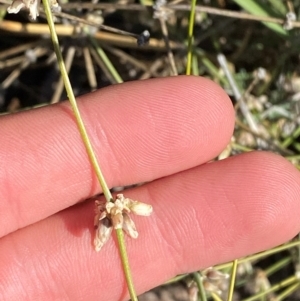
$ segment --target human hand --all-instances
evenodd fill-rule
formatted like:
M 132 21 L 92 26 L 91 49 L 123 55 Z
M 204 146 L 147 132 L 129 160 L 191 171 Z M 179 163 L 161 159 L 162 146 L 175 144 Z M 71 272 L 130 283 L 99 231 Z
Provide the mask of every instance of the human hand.
M 184 76 L 128 83 L 111 87 L 80 97 L 79 106 L 101 166 L 110 187 L 125 185 L 148 181 L 146 185 L 126 191 L 126 196 L 153 205 L 154 211 L 150 218 L 133 216 L 140 235 L 137 241 L 126 237 L 127 246 L 136 290 L 140 293 L 162 283 L 175 275 L 196 270 L 263 250 L 284 242 L 300 231 L 300 179 L 298 171 L 284 159 L 271 153 L 254 152 L 233 157 L 217 162 L 205 164 L 219 154 L 230 140 L 234 124 L 234 112 L 230 101 L 224 92 L 212 82 L 202 78 Z M 94 231 L 93 227 L 94 201 L 76 203 L 101 191 L 88 159 L 69 106 L 66 102 L 61 104 L 0 118 L 1 140 L 0 153 L 1 157 L 0 212 L 0 300 L 125 300 L 128 296 L 115 239 L 111 239 L 98 254 L 93 248 Z

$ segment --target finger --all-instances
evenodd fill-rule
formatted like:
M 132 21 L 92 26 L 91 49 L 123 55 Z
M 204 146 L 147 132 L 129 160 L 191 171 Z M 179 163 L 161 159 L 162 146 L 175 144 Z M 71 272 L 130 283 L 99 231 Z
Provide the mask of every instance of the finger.
M 177 274 L 188 272 L 230 260 L 280 244 L 299 232 L 300 192 L 300 182 L 299 173 L 288 162 L 277 156 L 265 153 L 250 153 L 222 161 L 205 165 L 164 178 L 126 192 L 127 196 L 140 199 L 153 205 L 155 211 L 150 218 L 133 216 L 140 235 L 137 240 L 126 239 L 131 266 L 138 294 L 160 284 Z M 115 240 L 110 240 L 98 254 L 92 250 L 93 203 L 84 203 L 2 238 L 0 242 L 0 279 L 5 279 L 0 284 L 0 296 L 4 300 L 17 300 L 26 295 L 27 300 L 37 299 L 50 300 L 78 300 L 123 300 L 127 298 L 125 285 Z
M 80 108 L 85 123 L 109 186 L 115 186 L 148 181 L 180 171 L 202 163 L 214 157 L 223 149 L 230 138 L 234 122 L 232 105 L 223 91 L 210 81 L 194 77 L 173 78 L 145 81 L 114 86 L 82 97 L 80 101 Z M 0 120 L 1 137 L 0 156 L 1 165 L 0 172 L 0 236 L 39 220 L 99 192 L 99 187 L 68 104 L 61 104 L 5 117 Z

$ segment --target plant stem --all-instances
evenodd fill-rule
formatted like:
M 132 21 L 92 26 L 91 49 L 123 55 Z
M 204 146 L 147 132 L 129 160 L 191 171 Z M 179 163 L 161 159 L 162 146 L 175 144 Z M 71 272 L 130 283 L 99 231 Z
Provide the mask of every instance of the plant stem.
M 214 301 L 222 301 L 222 300 L 218 294 L 214 292 L 212 292 L 211 295 Z
M 228 299 L 226 300 L 231 301 L 232 301 L 233 297 L 234 288 L 236 275 L 237 271 L 237 267 L 238 261 L 236 258 L 233 262 L 233 264 L 231 276 L 229 290 L 228 295 Z
M 267 290 L 260 292 L 255 295 L 245 299 L 242 300 L 245 301 L 252 301 L 257 300 L 263 296 L 264 296 L 272 292 L 274 292 L 278 290 L 280 290 L 290 285 L 298 284 L 299 286 L 299 281 L 297 277 L 298 276 L 292 276 L 274 285 Z
M 197 0 L 192 0 L 191 7 L 189 22 L 188 37 L 188 49 L 187 60 L 186 75 L 190 75 L 191 74 L 192 58 L 192 52 L 193 36 L 193 32 L 195 16 L 196 4 Z
M 87 151 L 90 160 L 102 189 L 105 197 L 108 202 L 112 200 L 112 196 L 103 175 L 94 152 L 89 138 L 85 127 L 80 114 L 73 91 L 68 75 L 63 59 L 59 44 L 58 38 L 55 29 L 50 6 L 47 0 L 43 0 L 43 4 L 44 6 L 47 19 L 53 44 L 55 53 L 57 57 L 59 68 L 62 76 L 67 93 L 76 121 L 80 134 Z
M 123 230 L 121 229 L 117 229 L 116 232 L 119 245 L 119 250 L 123 268 L 130 296 L 131 300 L 132 301 L 138 301 L 134 287 L 131 273 L 129 264 L 128 257 L 125 245 Z
M 123 80 L 113 65 L 104 51 L 99 45 L 95 38 L 86 30 L 85 32 L 86 32 L 92 44 L 96 50 L 97 53 L 104 63 L 107 68 L 110 72 L 114 79 L 117 83 L 123 83 Z
M 194 278 L 198 288 L 199 294 L 198 292 L 200 299 L 197 299 L 203 301 L 207 301 L 205 290 L 203 284 L 203 279 L 202 275 L 198 272 L 194 272 L 193 275 Z
M 291 248 L 300 246 L 300 241 L 294 241 L 287 243 L 278 247 L 258 253 L 255 254 L 244 258 L 239 259 L 239 263 L 243 263 L 248 261 L 252 261 L 259 260 L 266 257 L 280 252 L 288 249 Z M 228 268 L 233 264 L 230 262 L 229 263 L 221 264 L 214 267 L 219 270 Z
M 297 290 L 299 289 L 300 283 L 298 282 L 293 285 L 292 285 L 278 295 L 277 294 L 277 298 L 276 301 L 281 301 L 285 299 Z
M 72 109 L 74 113 L 77 125 L 79 129 L 80 135 L 86 148 L 89 158 L 95 171 L 96 175 L 101 187 L 107 202 L 113 201 L 113 198 L 103 175 L 99 165 L 97 159 L 80 114 L 73 91 L 63 59 L 59 44 L 58 38 L 56 33 L 51 11 L 50 5 L 48 0 L 42 0 L 44 7 L 46 15 L 55 52 L 57 57 L 58 63 L 67 93 Z M 118 242 L 119 249 L 123 268 L 127 284 L 130 295 L 132 301 L 137 301 L 137 299 L 133 284 L 126 248 L 122 229 L 116 230 Z

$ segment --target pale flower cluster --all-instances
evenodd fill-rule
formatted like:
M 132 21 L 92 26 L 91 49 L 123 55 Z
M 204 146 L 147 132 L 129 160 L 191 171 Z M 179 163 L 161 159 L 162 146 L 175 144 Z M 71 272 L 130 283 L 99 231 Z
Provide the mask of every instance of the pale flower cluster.
M 30 18 L 34 20 L 39 16 L 39 12 L 40 0 L 14 0 L 11 5 L 7 8 L 7 12 L 10 13 L 17 14 L 21 9 L 25 8 L 29 10 L 29 14 Z
M 136 229 L 135 225 L 132 219 L 130 218 L 129 213 L 133 213 L 137 215 L 148 216 L 152 213 L 153 209 L 151 205 L 136 201 L 129 198 L 125 198 L 123 194 L 118 194 L 114 201 L 105 203 L 98 201 L 95 202 L 96 208 L 95 210 L 96 214 L 94 224 L 96 228 L 96 232 L 94 242 L 95 249 L 98 253 L 111 236 L 112 228 L 117 229 L 123 229 L 130 237 L 134 238 L 138 238 L 138 233 Z
M 24 8 L 29 10 L 29 15 L 32 20 L 36 20 L 37 16 L 39 16 L 39 9 L 41 0 L 14 0 L 11 5 L 7 8 L 7 12 L 10 13 L 17 14 L 20 10 Z M 51 8 L 53 11 L 58 12 L 62 9 L 61 8 L 57 2 L 56 0 L 49 0 Z

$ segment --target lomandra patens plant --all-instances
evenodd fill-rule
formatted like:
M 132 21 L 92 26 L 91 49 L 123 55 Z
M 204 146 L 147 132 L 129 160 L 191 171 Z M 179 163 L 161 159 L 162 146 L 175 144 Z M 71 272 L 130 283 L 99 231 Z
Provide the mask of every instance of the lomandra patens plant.
M 134 238 L 138 238 L 138 233 L 136 229 L 135 225 L 129 214 L 131 212 L 137 215 L 148 216 L 152 213 L 152 206 L 144 203 L 127 198 L 125 198 L 123 194 L 118 194 L 113 202 L 100 203 L 102 202 L 96 200 L 96 211 L 95 209 L 96 214 L 94 224 L 97 230 L 95 235 L 94 244 L 96 251 L 100 251 L 102 247 L 108 240 L 112 231 L 112 227 L 117 230 L 124 230 L 130 237 Z
M 63 59 L 53 21 L 51 9 L 59 10 L 59 6 L 56 0 L 42 0 L 44 7 L 56 56 L 60 70 L 68 96 L 76 121 L 80 134 L 97 177 L 101 186 L 106 202 L 101 203 L 98 199 L 95 203 L 96 207 L 95 211 L 96 215 L 94 221 L 96 231 L 94 241 L 94 246 L 96 251 L 100 251 L 111 235 L 113 227 L 116 231 L 117 239 L 123 268 L 131 300 L 136 301 L 137 299 L 132 279 L 127 253 L 124 239 L 123 230 L 132 238 L 138 238 L 138 233 L 133 221 L 129 215 L 131 213 L 144 216 L 149 216 L 152 212 L 152 206 L 144 203 L 127 198 L 122 194 L 118 194 L 114 200 L 104 178 L 80 114 L 72 88 L 69 79 Z M 23 8 L 28 8 L 31 19 L 35 19 L 39 14 L 39 10 L 40 0 L 14 0 L 12 4 L 8 8 L 8 13 L 17 13 Z M 141 38 L 143 38 L 142 42 L 149 38 L 149 35 L 143 33 L 141 37 L 138 37 L 138 43 L 141 44 Z

